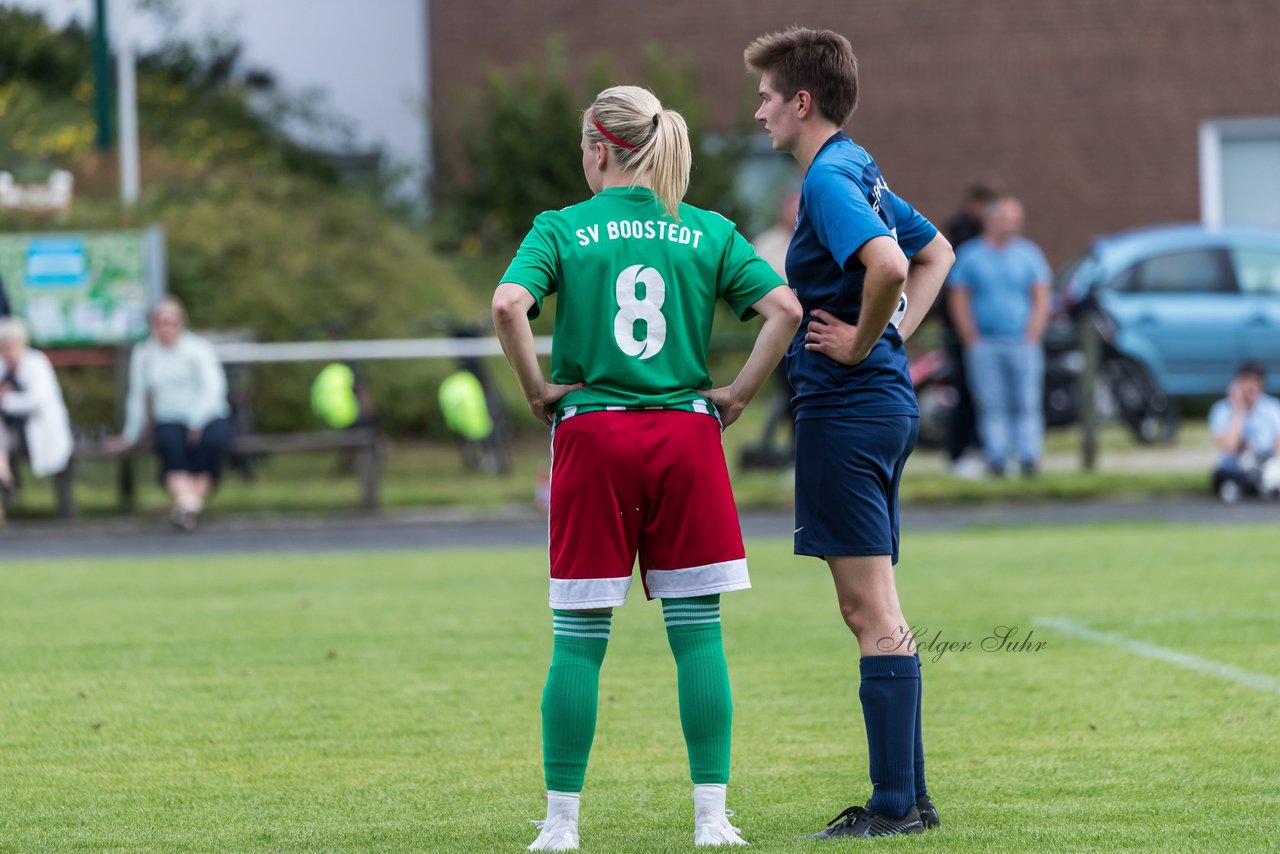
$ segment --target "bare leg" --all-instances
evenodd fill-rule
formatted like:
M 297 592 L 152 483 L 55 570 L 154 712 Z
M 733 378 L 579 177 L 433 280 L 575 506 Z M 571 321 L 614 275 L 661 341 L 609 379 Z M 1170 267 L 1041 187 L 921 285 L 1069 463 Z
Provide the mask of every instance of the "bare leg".
M 9 459 L 9 435 L 7 426 L 0 419 L 0 489 L 8 489 L 12 487 L 13 480 Z M 4 501 L 0 499 L 0 529 L 5 526 L 5 512 Z
M 0 419 L 0 486 L 11 487 L 13 482 L 12 474 L 9 457 L 10 449 L 9 427 Z
M 212 490 L 213 482 L 212 476 L 208 474 L 191 475 L 192 491 L 194 495 L 198 500 L 201 508 L 207 500 Z
M 872 556 L 830 556 L 826 558 L 832 574 L 842 617 L 857 638 L 861 655 L 912 655 L 914 651 L 909 628 L 903 615 L 897 592 L 894 568 L 889 555 Z
M 0 421 L 0 489 L 6 489 L 11 488 L 13 482 L 9 459 L 9 445 L 7 429 L 4 424 Z M 5 512 L 4 501 L 0 499 L 0 529 L 5 526 Z
M 202 500 L 199 496 L 194 478 L 190 473 L 182 471 L 174 471 L 167 474 L 165 478 L 165 486 L 173 501 L 175 506 L 183 510 L 190 510 L 199 506 Z

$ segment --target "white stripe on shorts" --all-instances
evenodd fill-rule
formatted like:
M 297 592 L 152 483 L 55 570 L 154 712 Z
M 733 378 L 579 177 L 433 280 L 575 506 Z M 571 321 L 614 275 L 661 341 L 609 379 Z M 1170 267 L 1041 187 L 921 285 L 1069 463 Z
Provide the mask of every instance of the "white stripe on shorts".
M 631 576 L 617 578 L 595 579 L 550 579 L 550 590 L 549 603 L 551 608 L 563 610 L 579 610 L 583 609 L 619 606 L 624 604 L 631 581 Z
M 652 598 L 674 599 L 719 593 L 750 588 L 747 562 L 744 558 L 701 566 L 671 570 L 647 570 L 645 578 Z

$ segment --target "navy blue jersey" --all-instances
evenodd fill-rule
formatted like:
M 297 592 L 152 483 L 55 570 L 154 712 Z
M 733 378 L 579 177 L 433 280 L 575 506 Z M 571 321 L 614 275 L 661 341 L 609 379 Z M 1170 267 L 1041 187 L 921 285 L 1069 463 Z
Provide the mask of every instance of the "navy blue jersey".
M 842 365 L 822 354 L 804 349 L 804 336 L 813 311 L 820 308 L 850 324 L 858 323 L 865 270 L 855 254 L 867 241 L 879 236 L 893 236 L 909 259 L 938 233 L 931 223 L 890 190 L 871 156 L 840 130 L 826 142 L 810 166 L 803 184 L 796 227 L 786 258 L 787 278 L 807 314 L 787 352 L 788 375 L 795 392 L 796 418 L 919 414 L 902 340 L 893 326 L 888 327 L 865 360 L 854 367 Z

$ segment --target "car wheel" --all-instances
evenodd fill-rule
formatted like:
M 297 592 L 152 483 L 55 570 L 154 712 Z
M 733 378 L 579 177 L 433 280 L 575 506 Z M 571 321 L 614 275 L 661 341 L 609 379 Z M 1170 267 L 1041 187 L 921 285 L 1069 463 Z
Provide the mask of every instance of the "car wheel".
M 919 431 L 917 441 L 919 446 L 925 448 L 946 448 L 949 429 L 949 420 L 958 403 L 958 394 L 952 386 L 943 384 L 929 384 L 917 390 L 918 407 L 920 411 Z
M 1108 361 L 1104 368 L 1108 388 L 1121 418 L 1130 428 L 1137 440 L 1144 444 L 1167 443 L 1176 438 L 1178 427 L 1178 412 L 1174 403 L 1156 383 L 1145 366 L 1130 358 L 1115 358 Z
M 1173 442 L 1176 438 L 1178 426 L 1178 414 L 1176 409 L 1171 409 L 1161 414 L 1147 412 L 1141 419 L 1135 433 L 1143 444 L 1167 444 Z
M 1044 406 L 1046 426 L 1053 427 L 1067 426 L 1076 422 L 1079 418 L 1078 391 L 1064 387 L 1046 389 Z

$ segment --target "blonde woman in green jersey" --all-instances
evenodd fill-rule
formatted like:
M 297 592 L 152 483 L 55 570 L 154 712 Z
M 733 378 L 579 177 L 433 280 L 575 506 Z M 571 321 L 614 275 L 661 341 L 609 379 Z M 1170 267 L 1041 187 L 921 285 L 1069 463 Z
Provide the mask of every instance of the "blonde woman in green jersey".
M 719 594 L 750 587 L 741 535 L 719 434 L 738 417 L 775 367 L 801 318 L 798 302 L 783 282 L 724 217 L 682 203 L 692 159 L 685 121 L 644 88 L 616 87 L 603 91 L 584 113 L 581 144 L 584 175 L 594 197 L 580 204 L 539 215 L 493 297 L 493 313 L 499 337 L 535 417 L 553 426 L 550 510 L 550 604 L 553 610 L 553 656 L 542 700 L 547 817 L 530 851 L 571 850 L 578 848 L 578 807 L 596 722 L 599 674 L 610 632 L 612 607 L 623 605 L 638 555 L 646 596 L 662 599 L 668 639 L 676 661 L 680 712 L 694 786 L 694 842 L 699 845 L 746 844 L 727 820 L 725 794 L 729 771 L 732 701 L 720 629 Z M 706 361 L 715 303 L 722 298 L 744 321 L 758 313 L 765 319 L 753 350 L 733 384 L 713 389 Z M 549 383 L 537 361 L 529 322 L 550 293 L 558 293 Z

